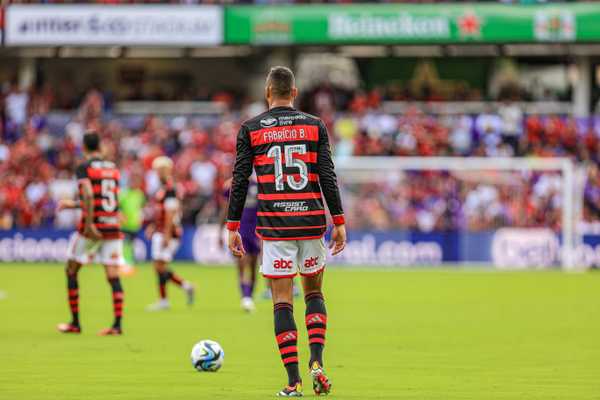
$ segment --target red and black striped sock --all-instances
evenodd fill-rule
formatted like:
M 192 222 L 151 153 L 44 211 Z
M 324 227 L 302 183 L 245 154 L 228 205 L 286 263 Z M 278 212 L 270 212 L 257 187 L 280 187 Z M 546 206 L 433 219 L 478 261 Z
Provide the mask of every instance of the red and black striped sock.
M 108 280 L 112 290 L 113 305 L 114 319 L 113 328 L 121 328 L 121 323 L 123 308 L 123 304 L 124 296 L 123 291 L 120 280 L 117 276 L 117 278 L 109 278 Z
M 293 306 L 288 303 L 276 303 L 274 307 L 275 333 L 279 350 L 283 363 L 288 375 L 288 384 L 292 386 L 301 381 L 299 372 L 298 363 L 297 336 L 297 330 L 293 315 Z
M 159 291 L 160 299 L 166 299 L 167 297 L 166 285 L 170 278 L 169 275 L 168 271 L 164 271 L 166 272 L 159 272 L 158 275 Z
M 305 296 L 306 310 L 305 320 L 308 333 L 311 356 L 309 366 L 315 361 L 317 361 L 323 366 L 323 351 L 325 343 L 327 320 L 327 314 L 324 299 L 321 292 L 314 293 L 309 293 Z
M 71 324 L 75 326 L 79 326 L 79 290 L 78 286 L 77 273 L 74 273 L 67 271 L 67 278 L 68 298 L 70 310 L 72 315 L 72 319 Z
M 170 280 L 178 286 L 182 286 L 184 281 L 183 280 L 182 278 L 181 278 L 176 274 L 172 271 L 168 270 L 167 273 Z

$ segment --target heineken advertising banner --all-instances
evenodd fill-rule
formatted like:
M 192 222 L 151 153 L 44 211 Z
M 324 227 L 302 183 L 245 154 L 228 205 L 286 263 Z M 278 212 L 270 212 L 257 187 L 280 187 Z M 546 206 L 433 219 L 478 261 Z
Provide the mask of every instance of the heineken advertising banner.
M 225 42 L 232 44 L 259 44 L 270 45 L 293 44 L 388 44 L 475 43 L 570 42 L 576 41 L 587 42 L 600 41 L 600 6 L 592 3 L 576 4 L 563 4 L 557 5 L 450 4 L 423 5 L 391 4 L 247 6 L 232 6 L 225 9 Z

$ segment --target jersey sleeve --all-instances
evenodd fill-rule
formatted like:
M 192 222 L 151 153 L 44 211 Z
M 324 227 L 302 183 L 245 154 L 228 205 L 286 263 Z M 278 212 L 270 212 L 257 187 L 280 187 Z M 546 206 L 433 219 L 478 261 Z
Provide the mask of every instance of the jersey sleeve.
M 165 209 L 170 211 L 177 210 L 179 207 L 180 202 L 179 199 L 177 192 L 175 188 L 169 188 L 165 193 L 164 199 L 163 202 Z
M 75 173 L 77 180 L 80 180 L 89 178 L 87 171 L 87 167 L 85 164 L 81 164 L 76 168 Z
M 176 199 L 180 198 L 178 196 L 177 190 L 173 187 L 166 190 L 165 193 L 164 199 L 166 200 L 172 198 Z
M 236 148 L 236 158 L 233 173 L 233 177 L 230 191 L 227 221 L 227 227 L 230 231 L 239 229 L 240 221 L 243 211 L 249 184 L 249 177 L 251 176 L 253 167 L 253 151 L 250 142 L 248 129 L 243 124 L 238 133 Z
M 335 225 L 340 225 L 345 223 L 344 216 L 338 184 L 331 152 L 327 130 L 322 121 L 319 125 L 319 136 L 317 160 L 317 166 L 320 184 L 328 207 Z

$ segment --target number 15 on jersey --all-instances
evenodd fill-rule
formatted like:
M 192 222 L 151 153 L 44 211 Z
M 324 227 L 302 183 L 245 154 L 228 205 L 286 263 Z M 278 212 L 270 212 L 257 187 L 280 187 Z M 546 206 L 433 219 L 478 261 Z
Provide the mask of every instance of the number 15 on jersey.
M 296 144 L 290 145 L 281 146 L 275 145 L 269 149 L 267 156 L 274 160 L 275 187 L 277 191 L 285 191 L 284 180 L 283 166 L 285 158 L 285 166 L 288 168 L 297 168 L 298 170 L 297 174 L 293 175 L 288 174 L 285 176 L 287 184 L 292 190 L 298 191 L 304 189 L 307 185 L 309 180 L 308 175 L 308 168 L 306 163 L 302 159 L 294 158 L 294 154 L 304 155 L 308 152 L 305 144 Z

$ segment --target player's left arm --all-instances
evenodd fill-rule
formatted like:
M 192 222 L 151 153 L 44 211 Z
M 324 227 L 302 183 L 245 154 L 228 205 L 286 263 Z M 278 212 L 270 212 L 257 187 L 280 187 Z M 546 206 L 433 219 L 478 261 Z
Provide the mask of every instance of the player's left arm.
M 332 240 L 330 246 L 332 249 L 332 256 L 339 253 L 345 248 L 346 239 L 345 220 L 338 183 L 329 142 L 329 138 L 327 130 L 322 121 L 319 125 L 319 136 L 317 160 L 317 167 L 320 185 L 334 224 L 334 229 L 332 233 Z
M 167 192 L 164 202 L 165 216 L 165 220 L 163 244 L 166 248 L 173 237 L 173 232 L 175 225 L 175 220 L 179 211 L 181 206 L 176 194 L 174 190 Z
M 250 141 L 248 128 L 242 125 L 238 133 L 236 148 L 237 155 L 234 167 L 230 193 L 226 225 L 229 232 L 229 248 L 234 255 L 239 257 L 245 254 L 240 235 L 238 231 L 240 226 L 240 222 L 247 195 L 249 183 L 249 179 L 252 173 L 253 165 L 253 152 Z

